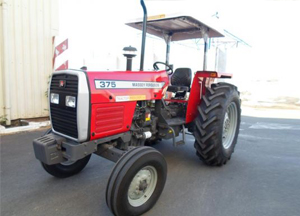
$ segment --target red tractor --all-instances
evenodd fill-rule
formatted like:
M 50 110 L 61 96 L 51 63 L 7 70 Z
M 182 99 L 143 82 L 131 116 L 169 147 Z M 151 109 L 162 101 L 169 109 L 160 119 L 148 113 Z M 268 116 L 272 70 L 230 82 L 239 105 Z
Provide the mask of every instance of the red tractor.
M 52 127 L 45 135 L 32 141 L 36 158 L 41 161 L 43 168 L 50 174 L 59 178 L 69 177 L 80 172 L 86 165 L 93 153 L 110 160 L 116 162 L 107 184 L 106 195 L 106 201 L 109 208 L 114 215 L 139 215 L 151 209 L 162 193 L 167 177 L 167 164 L 162 154 L 149 145 L 161 139 L 171 139 L 174 146 L 185 144 L 185 134 L 192 134 L 195 138 L 194 144 L 197 156 L 206 164 L 220 166 L 226 163 L 230 159 L 236 145 L 240 126 L 241 104 L 237 88 L 231 84 L 211 82 L 216 78 L 231 78 L 230 74 L 219 73 L 214 71 L 206 71 L 206 54 L 208 37 L 223 37 L 222 33 L 189 16 L 167 17 L 163 15 L 153 18 L 147 18 L 147 11 L 143 0 L 140 1 L 144 12 L 144 20 L 127 24 L 142 31 L 141 61 L 139 71 L 132 71 L 130 63 L 133 55 L 127 55 L 128 59 L 127 71 L 106 71 L 66 70 L 54 72 L 52 76 L 49 88 L 49 98 L 50 116 Z M 193 78 L 191 68 L 177 68 L 174 73 L 169 61 L 170 42 L 193 38 L 203 38 L 205 46 L 203 71 L 196 71 Z M 166 40 L 167 47 L 166 62 L 155 62 L 153 71 L 143 71 L 146 32 Z M 163 64 L 166 70 L 159 70 L 158 64 Z

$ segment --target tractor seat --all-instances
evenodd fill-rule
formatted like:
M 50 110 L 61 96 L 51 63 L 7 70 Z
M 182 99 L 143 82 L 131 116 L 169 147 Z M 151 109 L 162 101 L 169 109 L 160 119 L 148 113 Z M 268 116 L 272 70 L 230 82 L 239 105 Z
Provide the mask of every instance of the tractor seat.
M 191 80 L 192 76 L 192 72 L 190 68 L 177 68 L 171 78 L 171 86 L 168 86 L 167 91 L 176 93 L 177 92 L 186 92 L 190 90 Z

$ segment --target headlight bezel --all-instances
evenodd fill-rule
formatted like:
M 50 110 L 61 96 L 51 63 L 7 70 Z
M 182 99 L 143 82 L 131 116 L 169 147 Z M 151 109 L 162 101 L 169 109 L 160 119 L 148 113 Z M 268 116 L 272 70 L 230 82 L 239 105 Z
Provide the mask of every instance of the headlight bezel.
M 67 95 L 65 98 L 65 106 L 72 108 L 76 108 L 76 97 L 74 96 Z
M 57 93 L 51 93 L 50 96 L 50 102 L 53 104 L 57 104 L 58 106 L 59 102 L 59 94 Z

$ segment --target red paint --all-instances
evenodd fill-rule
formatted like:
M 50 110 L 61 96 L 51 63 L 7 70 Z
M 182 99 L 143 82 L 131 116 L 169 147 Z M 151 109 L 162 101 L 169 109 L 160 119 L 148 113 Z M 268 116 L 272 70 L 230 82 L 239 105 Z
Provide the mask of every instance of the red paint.
M 64 70 L 68 69 L 68 60 L 66 61 L 60 66 L 56 69 L 56 71 L 60 70 Z
M 232 78 L 232 74 L 228 73 L 223 73 L 212 71 L 197 71 L 196 73 L 201 75 L 198 76 L 202 77 L 209 78 Z
M 187 109 L 186 116 L 186 123 L 190 123 L 191 122 L 196 118 L 198 114 L 197 110 L 197 106 L 199 106 L 201 101 L 201 93 L 202 93 L 201 89 L 202 85 L 202 81 L 198 78 L 201 77 L 201 74 L 197 72 L 194 77 L 189 97 Z
M 64 51 L 68 49 L 68 39 L 66 39 L 66 40 L 62 42 L 57 46 L 55 48 L 54 54 L 52 62 L 53 63 L 53 67 L 54 69 L 56 57 L 63 53 Z M 65 63 L 62 65 L 57 69 L 55 70 L 59 70 L 68 69 L 68 65 L 67 67 L 62 67 Z M 52 41 L 53 46 L 54 44 L 55 36 L 54 38 L 53 36 Z M 60 68 L 62 69 L 59 69 Z
M 56 46 L 54 54 L 54 58 L 55 58 L 61 54 L 66 50 L 68 49 L 68 39 L 66 39 L 66 40 L 62 42 L 57 46 Z
M 115 72 L 87 72 L 89 82 L 91 91 L 91 101 L 92 105 L 91 122 L 91 140 L 105 137 L 128 131 L 130 129 L 136 105 L 136 101 L 120 102 L 115 101 L 116 96 L 124 96 L 145 95 L 147 100 L 161 100 L 169 83 L 168 76 L 165 71 L 151 72 L 139 72 L 127 71 L 119 72 L 113 71 Z M 96 89 L 94 80 L 104 80 L 136 81 L 155 82 L 165 82 L 163 88 L 159 89 Z
M 168 76 L 165 71 L 152 72 L 139 71 L 141 72 L 125 71 L 119 72 L 115 71 L 111 72 L 90 72 L 87 73 L 91 91 L 92 114 L 91 112 L 91 139 L 97 139 L 113 135 L 124 132 L 129 131 L 132 121 L 136 105 L 136 101 L 120 102 L 115 101 L 116 96 L 130 96 L 141 95 L 145 96 L 146 100 L 161 100 L 166 91 L 169 81 Z M 186 115 L 186 123 L 191 123 L 198 115 L 197 107 L 201 104 L 202 94 L 205 94 L 205 86 L 210 85 L 209 81 L 212 78 L 230 78 L 232 74 L 219 73 L 211 71 L 198 71 L 195 75 L 191 88 L 189 99 L 188 101 L 180 100 L 166 99 L 166 101 L 184 103 L 188 103 Z M 129 81 L 154 82 L 165 82 L 164 86 L 160 89 L 95 89 L 95 80 L 106 80 Z
M 136 105 L 135 100 L 130 102 L 105 103 L 94 104 L 92 105 L 91 126 L 91 140 L 97 139 L 117 134 L 128 131 L 130 129 L 134 112 Z
M 147 100 L 155 100 L 162 99 L 164 93 L 169 83 L 168 76 L 165 71 L 161 71 L 155 72 L 156 71 L 147 72 L 141 71 L 143 72 L 124 71 L 120 72 L 113 71 L 115 72 L 87 72 L 91 90 L 91 103 L 93 104 L 110 102 L 116 102 L 116 96 L 126 96 L 141 95 L 145 95 Z M 130 81 L 161 82 L 165 82 L 165 83 L 162 89 L 96 89 L 94 80 L 98 80 L 96 79 L 103 80 L 109 80 Z
M 188 104 L 186 115 L 186 123 L 189 123 L 193 121 L 198 115 L 197 107 L 201 104 L 202 97 L 205 93 L 206 89 L 206 87 L 211 85 L 211 82 L 212 78 L 231 78 L 233 74 L 225 73 L 221 73 L 213 71 L 197 71 L 194 77 L 193 82 L 191 88 Z

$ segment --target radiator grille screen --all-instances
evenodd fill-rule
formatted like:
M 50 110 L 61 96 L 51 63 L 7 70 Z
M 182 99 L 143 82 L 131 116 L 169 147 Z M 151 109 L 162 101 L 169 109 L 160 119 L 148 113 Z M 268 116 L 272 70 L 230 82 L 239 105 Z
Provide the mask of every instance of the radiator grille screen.
M 58 75 L 53 75 L 50 88 L 50 93 L 54 93 L 59 94 L 59 104 L 54 104 L 50 103 L 50 112 L 53 129 L 58 132 L 69 136 L 78 139 L 77 116 L 77 106 L 78 84 L 78 77 L 73 75 L 60 74 Z M 76 97 L 76 108 L 67 107 L 65 104 L 65 100 L 66 96 L 72 96 Z

